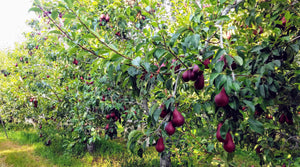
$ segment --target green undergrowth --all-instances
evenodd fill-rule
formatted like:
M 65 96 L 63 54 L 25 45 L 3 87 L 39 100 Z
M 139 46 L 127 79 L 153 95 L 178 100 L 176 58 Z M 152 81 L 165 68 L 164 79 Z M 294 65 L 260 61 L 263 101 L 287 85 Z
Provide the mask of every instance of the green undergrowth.
M 142 158 L 129 152 L 126 147 L 126 141 L 120 138 L 112 140 L 106 140 L 103 138 L 95 143 L 95 150 L 93 153 L 89 153 L 86 149 L 86 144 L 76 144 L 68 152 L 63 146 L 64 142 L 63 137 L 57 136 L 51 139 L 51 146 L 46 146 L 38 134 L 32 129 L 27 130 L 12 130 L 8 131 L 9 141 L 13 141 L 15 143 L 21 145 L 28 145 L 32 147 L 34 155 L 47 160 L 46 166 L 99 166 L 103 167 L 120 166 L 133 166 L 137 167 L 142 166 L 146 167 L 150 166 L 160 166 L 159 156 L 154 147 L 148 148 L 144 153 Z M 22 159 L 27 162 L 24 164 L 32 164 L 32 166 L 44 166 L 43 161 L 32 160 L 32 157 L 27 157 L 29 156 L 18 152 L 8 156 L 5 161 L 8 164 L 12 166 L 21 166 L 17 164 L 22 164 Z M 258 165 L 257 159 L 254 154 L 242 151 L 237 149 L 234 159 L 236 166 L 245 166 Z M 221 163 L 222 165 L 222 160 L 216 157 L 215 157 L 212 164 L 201 163 L 195 161 L 196 164 L 190 166 L 217 166 Z M 174 158 L 172 158 L 172 166 L 183 166 L 178 164 L 178 161 Z M 0 132 L 0 142 L 6 140 L 3 132 Z

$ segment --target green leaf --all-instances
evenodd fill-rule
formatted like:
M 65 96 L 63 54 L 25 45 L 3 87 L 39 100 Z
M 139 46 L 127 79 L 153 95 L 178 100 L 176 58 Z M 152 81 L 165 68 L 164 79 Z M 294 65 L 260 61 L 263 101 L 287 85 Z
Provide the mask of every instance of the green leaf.
M 137 69 L 133 67 L 131 67 L 127 70 L 129 75 L 133 77 L 139 74 L 140 71 Z
M 154 53 L 155 58 L 158 60 L 160 59 L 160 57 L 164 55 L 167 51 L 164 49 L 158 48 L 160 49 L 157 49 Z
M 71 14 L 67 14 L 63 15 L 63 18 L 68 18 L 72 19 L 76 18 L 76 16 Z
M 141 58 L 139 57 L 135 58 L 133 61 L 132 59 L 132 64 L 136 66 L 140 67 Z
M 53 19 L 54 21 L 58 16 L 59 15 L 58 11 L 54 10 L 56 11 L 52 11 L 51 16 Z
M 71 8 L 73 7 L 73 0 L 64 0 L 64 1 L 70 9 Z
M 158 108 L 154 111 L 153 116 L 154 120 L 157 122 L 159 118 L 161 113 L 161 109 L 159 108 Z
M 252 118 L 249 118 L 248 121 L 250 127 L 253 131 L 258 133 L 262 135 L 263 135 L 264 131 L 264 127 L 262 123 Z
M 216 71 L 219 73 L 223 71 L 223 68 L 225 64 L 224 61 L 218 61 L 215 66 Z
M 251 101 L 245 100 L 242 101 L 250 108 L 253 113 L 254 113 L 255 109 L 255 106 L 254 105 Z
M 57 30 L 53 30 L 47 33 L 51 34 L 63 34 L 59 31 Z
M 242 66 L 243 64 L 243 59 L 239 56 L 233 56 L 233 58 L 238 65 Z
M 178 38 L 183 32 L 187 30 L 187 29 L 188 28 L 184 27 L 182 28 L 181 28 L 174 34 L 173 35 L 171 39 L 170 38 L 170 43 L 169 43 L 172 48 L 174 44 Z
M 195 104 L 194 104 L 193 108 L 194 112 L 200 114 L 201 110 L 201 105 L 197 103 Z
M 28 12 L 32 11 L 35 12 L 41 12 L 43 11 L 39 8 L 37 7 L 33 7 L 29 9 Z
M 260 50 L 264 49 L 263 48 L 263 47 L 259 45 L 260 46 L 256 46 L 252 48 L 251 52 L 255 52 L 260 53 Z
M 226 16 L 220 16 L 218 19 L 218 20 L 223 21 L 229 21 L 230 19 L 230 17 Z
M 220 74 L 218 73 L 212 73 L 210 76 L 210 84 L 212 85 L 214 81 Z
M 167 80 L 166 84 L 166 88 L 169 90 L 172 90 L 172 79 L 168 79 L 170 80 Z

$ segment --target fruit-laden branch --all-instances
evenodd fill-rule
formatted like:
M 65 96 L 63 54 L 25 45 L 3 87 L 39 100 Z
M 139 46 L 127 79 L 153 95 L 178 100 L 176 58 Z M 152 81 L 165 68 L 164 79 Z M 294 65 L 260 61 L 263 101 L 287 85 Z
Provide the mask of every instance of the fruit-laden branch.
M 111 47 L 106 43 L 100 39 L 99 38 L 96 34 L 93 33 L 90 29 L 81 19 L 72 9 L 70 9 L 71 11 L 77 18 L 80 22 L 93 36 L 102 44 L 106 47 L 110 49 L 110 50 L 123 57 L 126 59 L 132 60 L 132 58 L 130 58 L 122 54 L 116 50 Z
M 84 50 L 88 51 L 89 52 L 95 56 L 101 58 L 105 58 L 103 57 L 98 55 L 93 51 L 85 47 L 78 43 L 75 43 L 73 39 L 63 30 L 62 29 L 49 15 L 48 12 L 47 12 L 40 6 L 38 6 L 46 15 L 50 20 L 63 34 L 70 40 L 75 44 L 77 45 Z

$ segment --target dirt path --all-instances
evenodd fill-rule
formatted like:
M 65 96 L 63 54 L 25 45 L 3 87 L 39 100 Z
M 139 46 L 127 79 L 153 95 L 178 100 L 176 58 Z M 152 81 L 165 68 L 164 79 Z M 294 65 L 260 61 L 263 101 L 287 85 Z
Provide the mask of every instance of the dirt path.
M 41 167 L 52 166 L 44 159 L 38 156 L 34 155 L 34 147 L 29 145 L 18 145 L 17 143 L 10 141 L 6 139 L 0 139 L 0 167 Z

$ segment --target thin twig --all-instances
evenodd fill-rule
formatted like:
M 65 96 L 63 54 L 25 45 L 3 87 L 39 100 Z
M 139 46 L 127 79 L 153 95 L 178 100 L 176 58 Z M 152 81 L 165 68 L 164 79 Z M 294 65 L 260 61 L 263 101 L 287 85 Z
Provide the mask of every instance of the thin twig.
M 77 18 L 80 22 L 93 36 L 102 44 L 117 54 L 125 58 L 126 59 L 132 60 L 132 58 L 130 58 L 122 54 L 108 45 L 108 44 L 104 42 L 100 39 L 99 38 L 97 35 L 92 32 L 88 26 L 84 23 L 83 22 L 79 16 L 71 9 L 70 9 L 72 12 Z
M 58 25 L 49 15 L 41 6 L 38 6 L 46 15 L 50 20 L 63 34 L 70 40 L 84 50 L 85 50 L 96 56 L 100 58 L 105 58 L 103 57 L 98 55 L 93 51 L 87 48 L 86 48 L 80 44 L 79 43 L 75 43 L 73 39 L 63 30 Z
M 181 75 L 181 71 L 178 72 L 180 73 L 178 73 L 176 81 L 174 87 L 173 95 L 171 96 L 175 97 L 178 84 L 179 79 Z

